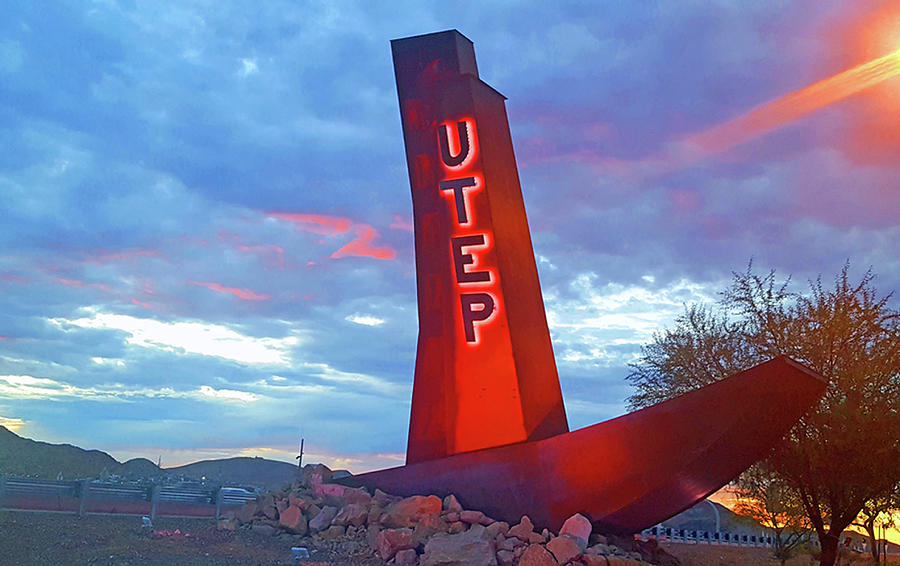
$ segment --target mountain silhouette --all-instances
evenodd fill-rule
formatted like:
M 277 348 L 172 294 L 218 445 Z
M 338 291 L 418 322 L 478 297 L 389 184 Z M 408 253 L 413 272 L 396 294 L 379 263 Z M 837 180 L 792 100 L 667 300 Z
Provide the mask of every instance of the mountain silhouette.
M 202 461 L 171 468 L 160 468 L 147 458 L 135 458 L 122 463 L 101 450 L 87 450 L 68 444 L 52 444 L 21 437 L 0 425 L 0 474 L 41 479 L 55 479 L 60 476 L 64 479 L 103 478 L 115 475 L 127 480 L 142 480 L 161 481 L 167 477 L 203 480 L 211 484 L 252 486 L 267 489 L 277 488 L 294 480 L 297 468 L 294 464 L 255 457 L 241 457 Z

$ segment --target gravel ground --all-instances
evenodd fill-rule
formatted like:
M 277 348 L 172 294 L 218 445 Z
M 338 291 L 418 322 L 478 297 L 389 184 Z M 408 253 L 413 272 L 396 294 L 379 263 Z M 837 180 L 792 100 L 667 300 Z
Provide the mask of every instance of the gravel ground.
M 771 557 L 771 550 L 760 548 L 717 546 L 718 545 L 663 544 L 662 548 L 678 558 L 684 566 L 778 566 L 779 562 Z M 857 553 L 852 553 L 841 560 L 840 565 L 845 566 L 871 566 L 873 562 L 870 555 Z M 787 566 L 817 566 L 819 562 L 807 554 L 801 554 L 787 562 Z M 900 564 L 900 558 L 891 556 L 889 564 Z
M 778 561 L 772 558 L 770 550 L 761 548 L 736 547 L 700 544 L 663 544 L 662 547 L 681 561 L 683 566 L 778 566 Z M 788 566 L 810 566 L 812 562 L 808 555 L 804 555 L 788 562 Z
M 266 537 L 244 530 L 230 531 L 216 530 L 215 521 L 208 519 L 158 518 L 152 526 L 155 531 L 181 532 L 157 537 L 141 527 L 141 518 L 134 516 L 111 516 L 91 515 L 79 518 L 71 514 L 11 511 L 0 511 L 0 565 L 5 566 L 267 566 L 295 565 L 291 558 L 291 546 L 303 546 L 309 549 L 312 562 L 359 566 L 382 565 L 381 561 L 373 556 L 362 539 L 336 543 L 314 538 L 285 535 Z

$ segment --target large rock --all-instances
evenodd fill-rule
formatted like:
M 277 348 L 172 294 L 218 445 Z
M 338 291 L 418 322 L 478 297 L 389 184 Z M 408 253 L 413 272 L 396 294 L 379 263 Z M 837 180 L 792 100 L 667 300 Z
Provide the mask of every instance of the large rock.
M 399 550 L 410 549 L 414 549 L 413 540 L 413 533 L 411 529 L 407 528 L 400 528 L 398 529 L 385 529 L 379 532 L 376 537 L 376 547 L 380 557 L 385 561 L 390 560 Z
M 581 557 L 581 561 L 587 566 L 609 566 L 610 562 L 608 561 L 607 557 L 603 555 L 590 554 L 586 554 Z
M 331 525 L 329 528 L 321 532 L 321 536 L 326 540 L 336 540 L 341 538 L 345 536 L 345 527 L 337 525 Z
M 358 527 L 365 525 L 368 515 L 368 508 L 364 505 L 360 503 L 351 503 L 344 506 L 335 517 L 331 524 L 346 526 L 351 525 Z
M 331 500 L 339 500 L 345 503 L 359 503 L 367 505 L 372 501 L 372 496 L 363 488 L 354 488 L 336 484 L 322 483 L 324 484 L 317 484 L 313 486 L 313 493 L 320 498 L 332 498 Z
M 410 496 L 388 506 L 385 510 L 380 520 L 381 524 L 389 528 L 412 527 L 424 516 L 429 515 L 440 515 L 442 508 L 442 502 L 437 496 Z
M 444 511 L 451 512 L 460 513 L 463 509 L 461 505 L 457 499 L 454 494 L 450 494 L 443 498 L 442 502 Z
M 313 533 L 327 529 L 330 526 L 338 511 L 337 507 L 325 506 L 310 520 L 308 524 L 309 530 Z
M 301 536 L 306 534 L 308 529 L 307 521 L 299 507 L 292 505 L 279 514 L 279 525 L 286 530 L 290 532 Z
M 433 537 L 427 542 L 420 562 L 420 566 L 497 566 L 497 561 L 492 543 L 482 537 L 484 531 L 483 527 L 462 533 L 450 535 L 438 535 Z
M 394 564 L 398 566 L 414 566 L 418 563 L 417 560 L 417 554 L 415 550 L 411 549 L 404 549 L 398 551 L 395 556 Z
M 262 511 L 265 517 L 271 520 L 278 520 L 278 512 L 276 508 L 273 503 L 273 505 L 268 505 L 262 508 Z
M 606 555 L 612 554 L 612 553 L 606 544 L 601 544 L 599 543 L 589 547 L 585 550 L 585 554 Z
M 470 524 L 485 524 L 486 516 L 480 511 L 469 510 L 465 510 L 460 513 L 460 521 Z
M 251 523 L 258 510 L 258 505 L 257 501 L 254 500 L 248 501 L 235 512 L 235 517 L 240 523 L 244 524 Z
M 413 542 L 416 549 L 422 548 L 431 537 L 438 533 L 447 533 L 450 527 L 442 520 L 439 517 L 435 520 L 431 519 L 433 516 L 428 515 L 415 525 L 413 536 Z
M 554 538 L 547 543 L 546 547 L 553 555 L 556 560 L 559 564 L 564 564 L 573 560 L 581 556 L 581 549 L 573 537 L 566 536 L 560 536 Z
M 508 523 L 501 521 L 490 523 L 486 528 L 487 531 L 492 538 L 497 538 L 500 536 L 506 536 L 510 528 Z
M 365 488 L 349 488 L 349 487 L 344 490 L 342 497 L 346 503 L 355 503 L 367 506 L 372 502 L 372 496 L 367 492 Z
M 253 524 L 250 531 L 264 536 L 271 536 L 278 532 L 276 528 L 270 525 L 266 524 Z
M 376 504 L 374 504 L 369 507 L 366 521 L 369 526 L 377 525 L 380 524 L 380 519 L 383 513 L 383 510 L 381 506 Z
M 515 556 L 513 552 L 509 550 L 499 549 L 496 554 L 499 566 L 513 566 Z
M 526 548 L 519 558 L 518 566 L 557 566 L 558 563 L 552 554 L 542 546 L 538 544 L 532 544 Z
M 510 528 L 506 536 L 512 536 L 529 543 L 542 543 L 546 540 L 544 536 L 534 532 L 534 526 L 527 514 L 521 517 L 520 523 Z
M 591 522 L 587 518 L 580 514 L 575 514 L 566 520 L 560 530 L 559 535 L 571 537 L 577 541 L 582 552 L 586 548 L 591 535 L 592 529 Z
M 331 480 L 332 472 L 328 467 L 321 464 L 308 464 L 302 468 L 301 476 L 300 480 L 302 485 L 309 486 L 313 486 L 327 482 Z
M 423 526 L 432 528 L 438 531 L 446 532 L 448 528 L 449 524 L 445 519 L 437 515 L 425 515 L 419 519 L 417 526 Z
M 401 500 L 402 497 L 392 495 L 384 492 L 377 488 L 376 487 L 373 499 L 374 502 L 383 507 L 387 507 L 389 505 Z

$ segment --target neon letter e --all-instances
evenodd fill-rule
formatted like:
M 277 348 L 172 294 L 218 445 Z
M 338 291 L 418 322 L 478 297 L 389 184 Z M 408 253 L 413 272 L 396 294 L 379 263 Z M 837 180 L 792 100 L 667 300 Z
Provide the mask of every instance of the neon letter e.
M 483 246 L 485 243 L 485 238 L 483 234 L 478 234 L 474 235 L 453 237 L 451 240 L 454 264 L 458 283 L 481 282 L 490 281 L 490 273 L 487 271 L 477 271 L 469 272 L 465 270 L 465 266 L 474 263 L 474 259 L 472 255 L 462 251 L 464 247 L 475 246 Z
M 492 297 L 486 293 L 468 293 L 460 295 L 463 323 L 467 342 L 476 342 L 474 327 L 474 323 L 478 321 L 485 321 L 493 314 L 494 308 L 494 302 Z M 472 305 L 481 305 L 482 309 L 476 310 L 472 309 Z

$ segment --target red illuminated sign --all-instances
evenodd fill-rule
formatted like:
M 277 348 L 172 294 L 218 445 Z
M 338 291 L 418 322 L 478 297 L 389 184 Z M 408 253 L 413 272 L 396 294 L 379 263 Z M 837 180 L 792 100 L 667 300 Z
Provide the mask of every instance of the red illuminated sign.
M 413 201 L 419 329 L 407 459 L 409 463 L 441 458 L 450 455 L 549 437 L 568 430 L 517 171 L 503 96 L 479 79 L 471 43 L 456 31 L 392 42 L 409 177 Z
M 437 143 L 445 174 L 438 184 L 438 189 L 452 200 L 447 212 L 453 217 L 454 233 L 461 229 L 468 231 L 450 237 L 452 268 L 459 291 L 459 302 L 461 309 L 462 332 L 468 344 L 478 344 L 476 325 L 485 323 L 494 317 L 499 306 L 493 295 L 485 291 L 471 292 L 471 287 L 478 285 L 494 286 L 497 279 L 491 275 L 496 271 L 495 266 L 488 265 L 480 253 L 485 251 L 492 239 L 492 235 L 488 229 L 483 228 L 479 232 L 474 219 L 474 207 L 470 203 L 481 192 L 483 175 L 474 167 L 477 162 L 474 157 L 478 146 L 475 122 L 471 119 L 461 119 L 438 127 Z M 455 135 L 450 134 L 455 129 Z

